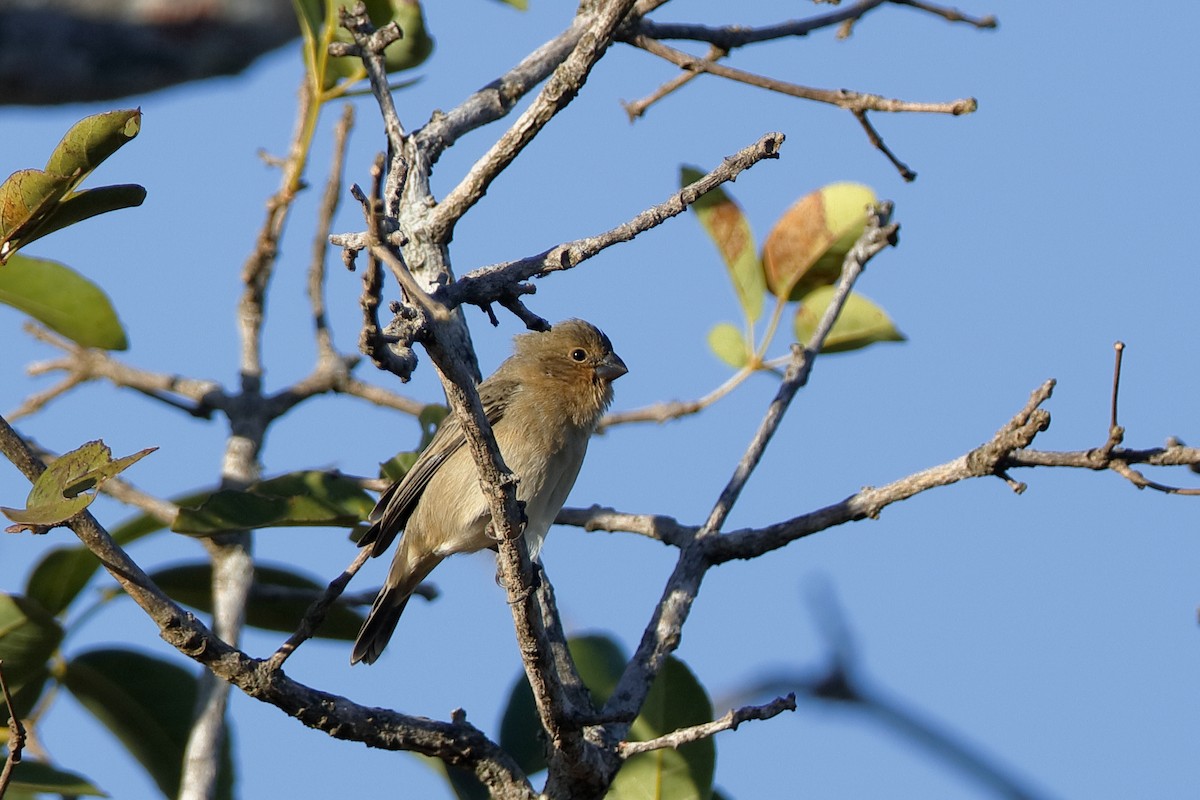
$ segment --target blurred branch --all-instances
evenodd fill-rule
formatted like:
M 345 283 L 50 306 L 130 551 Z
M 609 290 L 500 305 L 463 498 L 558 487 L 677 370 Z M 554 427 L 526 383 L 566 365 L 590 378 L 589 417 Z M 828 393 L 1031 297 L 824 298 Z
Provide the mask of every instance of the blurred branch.
M 337 354 L 328 325 L 325 300 L 325 264 L 328 251 L 328 238 L 341 195 L 346 151 L 350 132 L 354 123 L 354 106 L 346 102 L 341 116 L 334 127 L 334 145 L 329 173 L 317 218 L 317 223 L 312 242 L 312 252 L 308 276 L 307 292 L 312 309 L 319 362 L 337 360 Z
M 705 42 L 726 51 L 753 44 L 793 37 L 803 37 L 816 30 L 859 20 L 869 12 L 886 4 L 906 6 L 935 15 L 952 22 L 961 22 L 976 28 L 995 28 L 998 24 L 993 14 L 978 18 L 968 17 L 955 9 L 915 0 L 861 0 L 835 11 L 803 19 L 796 19 L 765 26 L 753 26 L 733 25 L 717 27 L 686 23 L 660 23 L 644 19 L 636 26 L 636 34 L 654 39 L 692 40 Z
M 6 56 L 0 64 L 0 105 L 44 105 L 99 101 L 145 93 L 183 82 L 239 73 L 259 57 L 297 37 L 296 18 L 291 0 L 217 0 L 168 4 L 105 0 L 39 0 L 35 2 L 20 1 L 0 3 L 0 51 Z

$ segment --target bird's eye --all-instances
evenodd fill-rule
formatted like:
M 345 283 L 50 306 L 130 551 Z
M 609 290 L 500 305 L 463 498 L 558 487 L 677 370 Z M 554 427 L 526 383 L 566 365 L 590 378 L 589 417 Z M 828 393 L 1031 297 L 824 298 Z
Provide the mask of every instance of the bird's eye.
M 577 348 L 571 351 L 570 356 L 575 362 L 582 362 L 586 359 L 587 355 L 586 351 L 581 348 Z

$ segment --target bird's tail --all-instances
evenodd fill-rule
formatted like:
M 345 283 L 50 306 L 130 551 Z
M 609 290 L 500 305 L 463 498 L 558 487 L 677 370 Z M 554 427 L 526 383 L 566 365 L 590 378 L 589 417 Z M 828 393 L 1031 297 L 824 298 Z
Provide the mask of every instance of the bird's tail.
M 405 608 L 410 597 L 411 593 L 397 599 L 391 595 L 397 594 L 384 588 L 377 597 L 367 618 L 356 639 L 351 656 L 351 664 L 362 662 L 368 664 L 375 662 L 390 639 Z
M 361 662 L 368 664 L 374 663 L 387 645 L 408 602 L 416 588 L 443 558 L 430 554 L 412 558 L 402 538 L 401 546 L 384 586 L 376 598 L 368 615 L 356 639 L 351 656 L 351 665 Z

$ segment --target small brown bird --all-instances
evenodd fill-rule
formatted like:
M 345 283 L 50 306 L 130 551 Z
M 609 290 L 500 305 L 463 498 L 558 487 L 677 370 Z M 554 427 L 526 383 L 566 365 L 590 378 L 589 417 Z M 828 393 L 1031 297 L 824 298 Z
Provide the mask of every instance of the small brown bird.
M 513 354 L 477 388 L 504 462 L 519 479 L 516 497 L 523 503 L 527 522 L 523 533 L 532 559 L 538 555 L 544 538 L 577 478 L 592 433 L 613 397 L 612 382 L 628 371 L 605 334 L 582 320 L 566 320 L 546 331 L 517 335 Z M 371 556 L 380 556 L 403 529 L 403 534 L 386 580 L 355 642 L 350 662 L 374 663 L 388 642 L 414 589 L 443 559 L 456 553 L 475 552 L 495 545 L 485 531 L 491 517 L 458 419 L 449 416 L 405 476 L 385 491 L 370 516 L 371 526 L 358 544 L 372 547 Z

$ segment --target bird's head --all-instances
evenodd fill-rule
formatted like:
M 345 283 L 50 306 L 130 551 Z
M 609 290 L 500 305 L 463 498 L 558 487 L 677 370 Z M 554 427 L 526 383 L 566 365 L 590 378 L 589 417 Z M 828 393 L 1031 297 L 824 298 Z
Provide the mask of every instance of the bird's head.
M 615 352 L 608 337 L 592 324 L 582 320 L 570 319 L 554 325 L 549 331 L 528 333 L 517 336 L 513 361 L 527 387 L 534 391 L 560 397 L 566 403 L 569 416 L 579 424 L 590 427 L 595 425 L 612 400 L 612 382 L 629 371 L 622 360 Z

